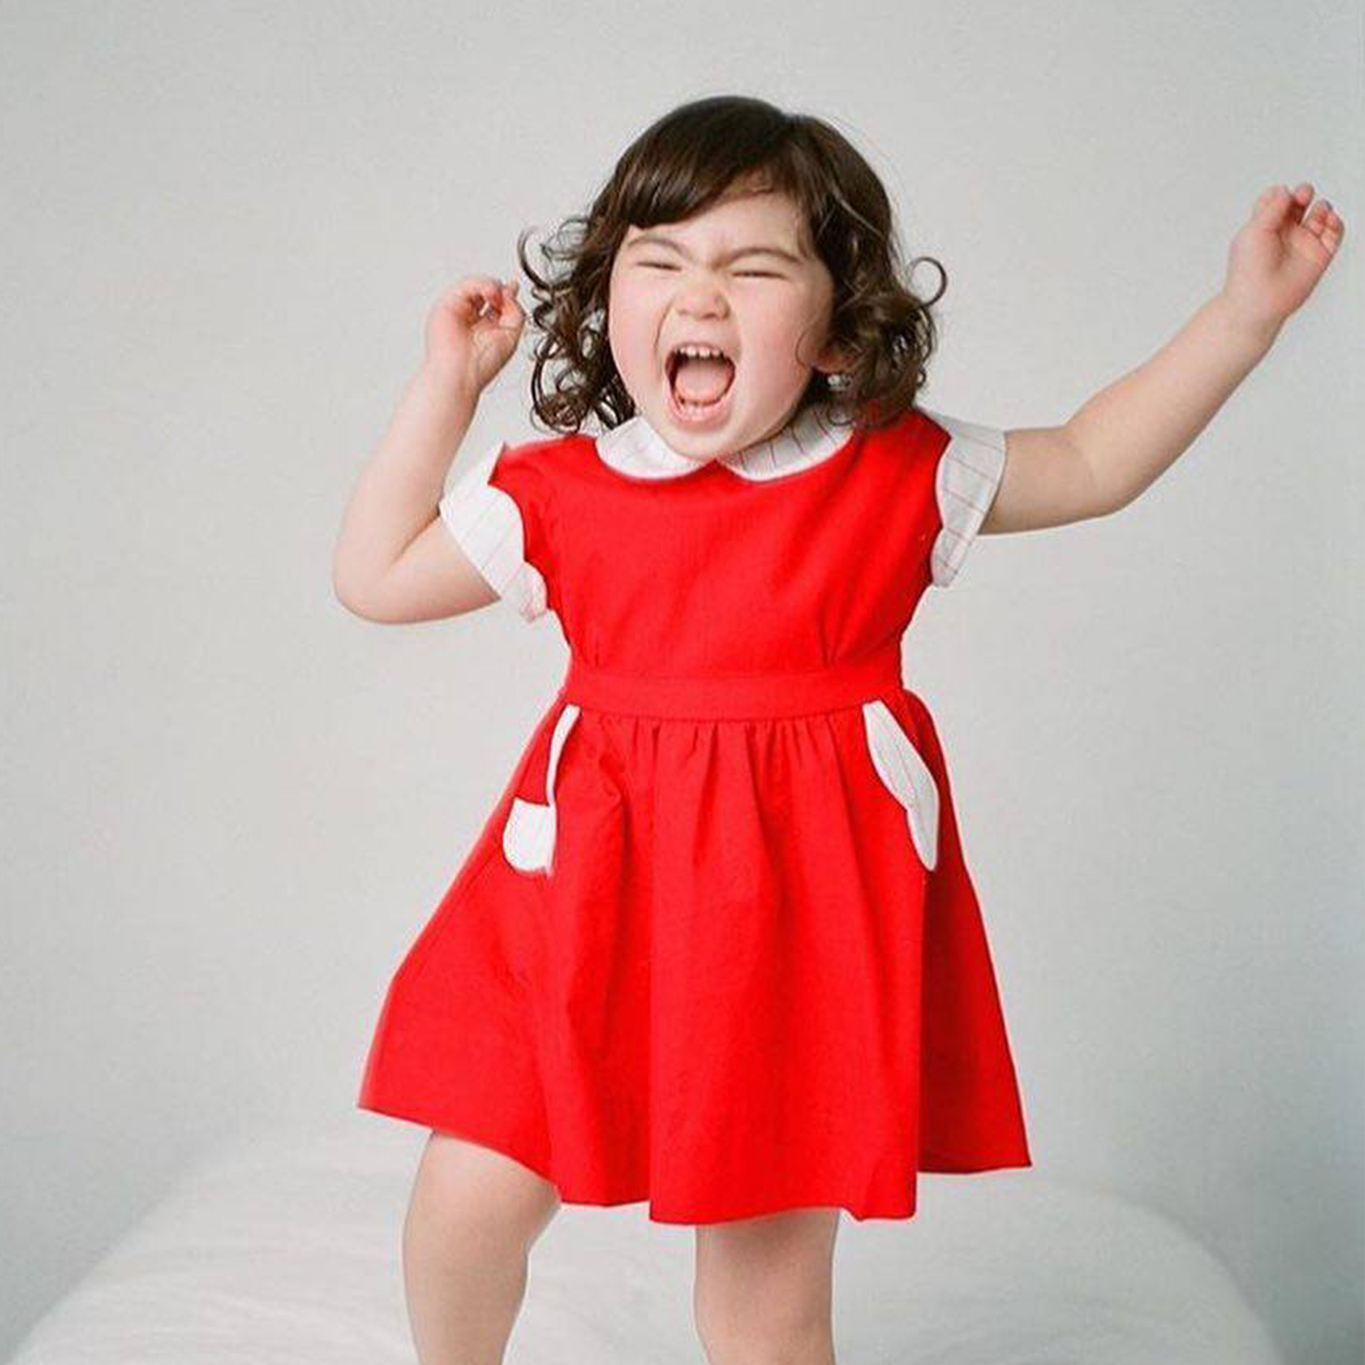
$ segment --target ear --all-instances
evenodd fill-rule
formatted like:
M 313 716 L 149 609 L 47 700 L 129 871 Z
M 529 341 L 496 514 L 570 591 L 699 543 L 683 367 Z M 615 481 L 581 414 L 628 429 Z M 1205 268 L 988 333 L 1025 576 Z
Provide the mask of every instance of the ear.
M 841 346 L 831 341 L 819 354 L 814 363 L 814 368 L 826 374 L 840 373 L 851 365 L 851 357 Z

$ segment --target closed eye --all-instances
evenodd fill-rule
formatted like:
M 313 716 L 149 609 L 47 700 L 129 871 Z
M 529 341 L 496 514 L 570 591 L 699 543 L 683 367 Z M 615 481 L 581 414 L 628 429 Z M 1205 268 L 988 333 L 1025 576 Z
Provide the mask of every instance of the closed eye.
M 752 271 L 739 271 L 735 274 L 740 277 L 771 278 L 785 278 L 776 272 Z M 642 267 L 670 271 L 675 271 L 678 267 L 670 263 L 657 262 L 641 262 Z

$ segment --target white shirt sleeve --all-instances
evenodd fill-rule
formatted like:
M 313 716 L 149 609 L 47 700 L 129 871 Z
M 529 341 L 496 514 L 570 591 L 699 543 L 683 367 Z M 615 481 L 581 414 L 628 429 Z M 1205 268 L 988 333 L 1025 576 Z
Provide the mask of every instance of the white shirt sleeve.
M 547 587 L 541 573 L 525 558 L 526 532 L 523 509 L 509 492 L 488 482 L 495 466 L 508 445 L 500 440 L 460 475 L 439 501 L 439 515 L 454 539 L 491 587 L 529 622 L 535 620 L 547 610 Z
M 945 588 L 955 578 L 1002 482 L 1006 457 L 1006 436 L 1001 428 L 975 423 L 925 410 L 927 416 L 948 433 L 950 439 L 940 456 L 934 484 L 941 526 L 932 547 L 930 561 L 932 583 Z

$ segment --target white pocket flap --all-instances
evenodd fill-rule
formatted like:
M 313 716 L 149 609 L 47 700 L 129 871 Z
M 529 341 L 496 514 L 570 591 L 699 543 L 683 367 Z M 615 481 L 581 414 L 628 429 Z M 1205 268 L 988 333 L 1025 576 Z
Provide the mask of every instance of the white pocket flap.
M 502 834 L 502 848 L 507 861 L 514 867 L 523 872 L 549 871 L 554 849 L 557 825 L 554 790 L 556 774 L 563 745 L 579 713 L 579 707 L 567 702 L 558 718 L 552 736 L 545 783 L 547 802 L 542 804 L 514 797 Z
M 939 809 L 939 794 L 932 773 L 889 707 L 879 698 L 864 703 L 861 708 L 870 757 L 883 784 L 896 798 L 905 810 L 913 844 L 926 869 L 932 870 L 936 864 Z

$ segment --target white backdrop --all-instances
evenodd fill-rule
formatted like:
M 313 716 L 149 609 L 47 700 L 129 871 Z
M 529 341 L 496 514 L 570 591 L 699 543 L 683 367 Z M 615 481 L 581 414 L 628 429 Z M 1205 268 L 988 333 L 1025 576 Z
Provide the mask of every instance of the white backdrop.
M 978 541 L 957 584 L 926 599 L 906 644 L 906 676 L 937 717 L 996 963 L 1037 1165 L 1150 1202 L 1219 1252 L 1296 1363 L 1358 1360 L 1362 1333 L 1362 667 L 1362 134 L 1359 6 L 1322 0 L 1270 3 L 749 5 L 359 5 L 9 4 L 0 11 L 4 402 L 5 898 L 0 976 L 4 1348 L 145 1208 L 189 1158 L 229 1129 L 351 1107 L 384 985 L 469 847 L 567 661 L 553 616 L 530 628 L 502 604 L 458 621 L 394 628 L 352 618 L 331 598 L 330 553 L 351 486 L 419 357 L 425 309 L 460 274 L 512 274 L 516 231 L 582 209 L 630 138 L 677 101 L 736 90 L 830 117 L 867 153 L 897 202 L 908 252 L 936 254 L 950 275 L 927 406 L 1000 426 L 1055 423 L 1166 340 L 1220 281 L 1228 243 L 1265 184 L 1309 178 L 1348 218 L 1348 243 L 1320 291 L 1189 453 L 1135 505 L 1101 522 Z M 488 393 L 467 445 L 533 438 L 524 358 Z

